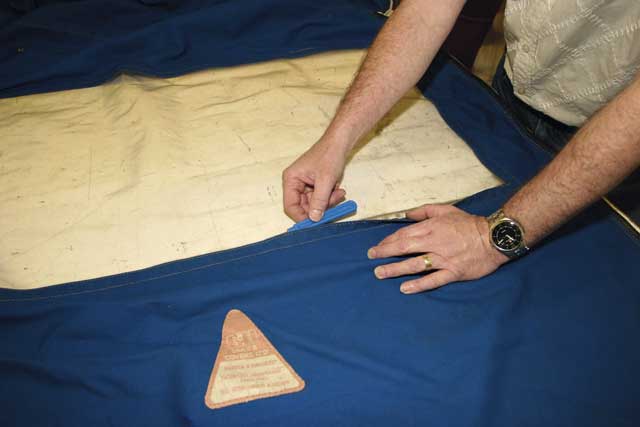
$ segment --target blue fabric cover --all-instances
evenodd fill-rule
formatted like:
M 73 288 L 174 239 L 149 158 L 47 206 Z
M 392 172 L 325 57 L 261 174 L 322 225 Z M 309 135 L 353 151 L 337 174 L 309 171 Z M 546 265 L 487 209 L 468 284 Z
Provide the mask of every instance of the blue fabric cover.
M 640 244 L 602 204 L 598 204 L 561 229 L 531 254 L 478 281 L 456 284 L 411 297 L 399 293 L 400 279 L 377 281 L 371 271 L 383 261 L 367 260 L 366 249 L 402 226 L 403 222 L 358 222 L 328 225 L 279 236 L 256 244 L 157 266 L 142 271 L 30 291 L 0 290 L 0 426 L 301 426 L 352 425 L 519 426 L 640 426 L 640 341 Z M 440 58 L 420 85 L 452 127 L 470 144 L 482 161 L 508 184 L 468 198 L 460 206 L 474 213 L 489 214 L 548 160 L 548 155 L 517 129 L 490 91 L 452 63 Z M 204 404 L 204 395 L 219 344 L 224 315 L 234 307 L 248 314 L 306 382 L 305 391 L 211 411 Z
M 247 0 L 14 0 L 0 2 L 0 98 L 97 85 L 125 72 L 167 77 L 210 67 L 230 66 L 280 57 L 296 57 L 333 49 L 362 48 L 367 47 L 384 20 L 376 11 L 385 9 L 389 3 L 383 0 Z

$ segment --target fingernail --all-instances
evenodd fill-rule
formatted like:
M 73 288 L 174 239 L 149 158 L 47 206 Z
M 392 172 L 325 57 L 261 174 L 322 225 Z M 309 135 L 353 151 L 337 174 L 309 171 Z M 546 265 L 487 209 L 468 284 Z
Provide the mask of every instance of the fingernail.
M 402 293 L 407 294 L 413 293 L 415 290 L 415 286 L 410 284 L 403 284 L 402 286 L 401 284 L 400 290 Z
M 371 259 L 375 258 L 376 254 L 375 249 L 371 248 L 370 248 L 367 253 L 368 258 Z
M 323 211 L 319 209 L 312 209 L 309 216 L 311 220 L 316 221 L 320 221 L 318 220 L 322 219 L 322 215 Z
M 384 277 L 384 270 L 382 267 L 378 267 L 374 269 L 374 273 L 378 279 L 383 279 Z

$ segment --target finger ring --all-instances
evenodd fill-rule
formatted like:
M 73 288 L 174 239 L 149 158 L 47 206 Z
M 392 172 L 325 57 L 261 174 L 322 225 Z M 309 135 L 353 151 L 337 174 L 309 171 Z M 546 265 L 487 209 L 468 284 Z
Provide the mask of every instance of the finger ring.
M 425 265 L 425 271 L 428 271 L 434 268 L 433 267 L 432 261 L 428 255 L 429 254 L 421 255 Z

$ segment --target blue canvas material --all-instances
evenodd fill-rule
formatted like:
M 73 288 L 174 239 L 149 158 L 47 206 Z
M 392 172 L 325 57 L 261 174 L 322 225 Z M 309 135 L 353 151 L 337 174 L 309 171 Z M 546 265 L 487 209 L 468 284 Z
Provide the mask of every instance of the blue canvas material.
M 388 8 L 386 0 L 328 0 L 320 2 L 309 0 L 37 0 L 13 0 L 0 2 L 0 98 L 93 86 L 104 82 L 124 72 L 164 77 L 175 76 L 210 67 L 223 67 L 278 58 L 297 57 L 328 50 L 367 47 L 385 19 L 375 12 Z
M 640 242 L 600 203 L 584 212 L 524 257 L 479 280 L 455 284 L 411 297 L 398 292 L 402 279 L 376 280 L 372 269 L 386 261 L 367 259 L 366 249 L 406 224 L 398 221 L 365 221 L 326 225 L 281 235 L 252 245 L 170 263 L 135 272 L 29 291 L 0 289 L 0 425 L 15 426 L 353 426 L 426 425 L 449 426 L 636 426 L 640 424 L 640 341 Z M 439 56 L 419 86 L 449 124 L 472 148 L 482 162 L 505 181 L 505 185 L 467 198 L 459 206 L 476 214 L 490 214 L 546 163 L 551 156 L 520 130 L 490 90 L 451 62 Z M 306 383 L 304 391 L 211 411 L 204 405 L 204 395 L 220 342 L 223 318 L 233 307 L 246 312 Z

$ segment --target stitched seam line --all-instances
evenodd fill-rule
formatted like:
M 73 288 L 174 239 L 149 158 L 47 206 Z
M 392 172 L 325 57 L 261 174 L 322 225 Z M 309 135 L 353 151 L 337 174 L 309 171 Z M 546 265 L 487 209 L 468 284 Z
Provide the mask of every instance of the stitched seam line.
M 333 235 L 315 239 L 304 242 L 267 250 L 252 254 L 195 267 L 185 270 L 161 275 L 115 285 L 106 286 L 95 289 L 90 289 L 51 295 L 35 297 L 20 298 L 0 299 L 0 303 L 9 302 L 34 301 L 47 300 L 60 298 L 77 295 L 94 293 L 143 283 L 151 282 L 159 279 L 176 276 L 182 274 L 205 269 L 210 267 L 252 258 L 262 255 L 294 247 L 303 246 L 312 243 L 346 236 L 380 228 L 387 227 L 395 223 L 385 223 L 378 226 L 366 228 L 366 229 L 347 232 L 337 235 Z M 259 243 L 265 243 L 276 238 L 275 237 Z M 254 245 L 260 244 L 256 242 Z M 350 223 L 344 223 L 345 225 Z

